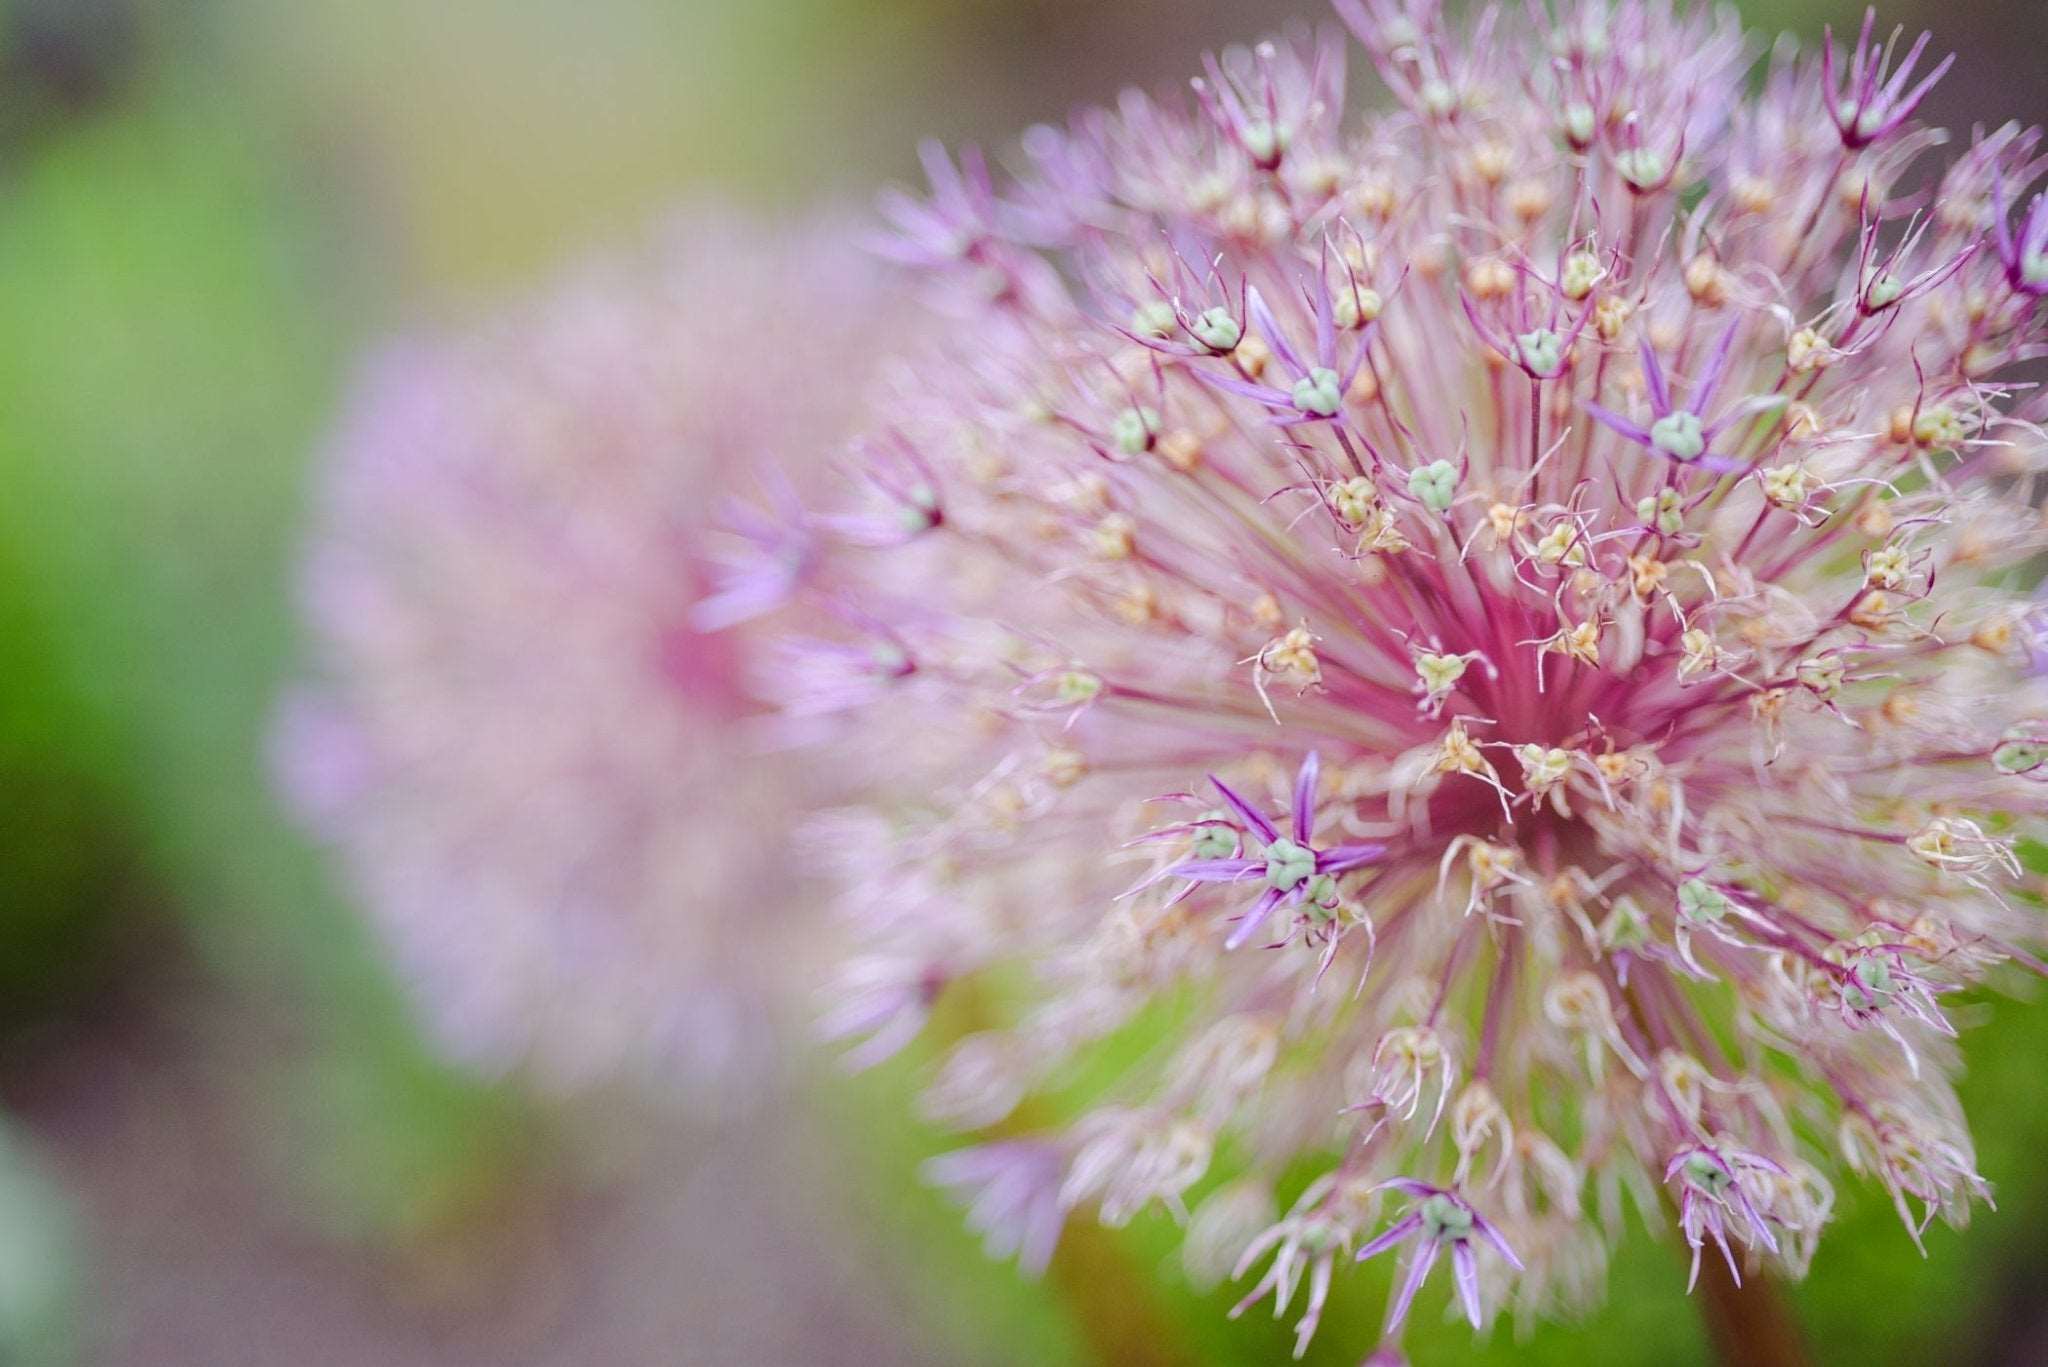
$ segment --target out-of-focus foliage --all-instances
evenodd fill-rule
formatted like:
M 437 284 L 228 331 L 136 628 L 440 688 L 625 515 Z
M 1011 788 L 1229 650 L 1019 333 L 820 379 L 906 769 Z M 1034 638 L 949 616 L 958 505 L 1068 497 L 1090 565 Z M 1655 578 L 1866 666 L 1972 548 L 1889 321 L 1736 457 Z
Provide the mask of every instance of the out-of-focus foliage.
M 899 171 L 916 132 L 984 133 L 1111 93 L 1112 78 L 1048 90 L 1060 57 L 1000 50 L 1041 28 L 1086 35 L 1073 5 L 810 0 L 749 5 L 391 0 L 129 4 L 119 0 L 15 0 L 0 8 L 0 1014 L 10 1067 L 42 1049 L 51 1020 L 90 1020 L 112 975 L 146 988 L 188 975 L 158 958 L 166 941 L 197 960 L 201 1044 L 263 1162 L 240 1177 L 323 1238 L 422 1268 L 472 1255 L 538 1171 L 565 1164 L 552 1123 L 510 1092 L 463 1080 L 428 1056 L 366 933 L 276 811 L 263 771 L 265 717 L 294 652 L 288 571 L 298 535 L 303 474 L 356 348 L 409 313 L 529 278 L 574 244 L 626 232 L 649 210 L 706 183 L 785 203 Z M 900 1124 L 926 1055 L 891 1064 L 880 1087 L 819 1084 L 835 1143 L 805 1164 L 821 1203 L 864 1225 L 910 1338 L 944 1344 L 950 1361 L 1050 1363 L 1085 1360 L 1094 1345 L 1150 1342 L 1156 1361 L 1273 1362 L 1289 1340 L 1263 1307 L 1227 1323 L 1230 1288 L 1200 1298 L 1185 1286 L 1158 1215 L 1120 1235 L 1071 1240 L 1043 1284 L 980 1257 L 955 1211 L 915 1176 L 936 1138 Z M 1999 999 L 1966 1043 L 1973 1072 L 1963 1088 L 1999 1203 L 1964 1239 L 1937 1227 L 1922 1261 L 1877 1193 L 1858 1190 L 1798 1300 L 1821 1361 L 1962 1359 L 2023 1305 L 2044 1260 L 2048 1127 L 2035 1076 L 2048 1044 L 2048 1011 Z M 31 1148 L 52 1142 L 28 1118 L 29 1144 L 0 1136 L 0 1362 L 65 1361 L 77 1316 L 96 1321 L 89 1221 L 77 1237 Z M 1516 1341 L 1506 1326 L 1475 1356 L 1461 1327 L 1417 1345 L 1440 1361 L 1686 1363 L 1706 1358 L 1677 1253 L 1643 1236 L 1618 1262 L 1610 1303 L 1595 1322 Z M 1349 1277 L 1313 1359 L 1334 1364 L 1370 1336 L 1384 1269 Z M 1174 55 L 1270 21 L 1226 4 L 1173 28 Z M 1807 26 L 1847 7 L 1758 3 L 1752 16 Z M 1133 50 L 1132 72 L 1177 80 L 1189 63 Z M 1037 85 L 1001 84 L 1021 64 Z
M 310 1151 L 329 1153 L 342 1171 L 307 1168 L 307 1134 L 278 1156 L 299 1178 L 332 1176 L 344 1186 L 331 1209 L 373 1226 L 418 1219 L 425 1203 L 414 1180 L 467 1182 L 459 1170 L 475 1162 L 474 1139 L 436 1139 L 471 1122 L 465 1088 L 422 1058 L 396 996 L 355 920 L 327 892 L 312 862 L 287 836 L 267 791 L 260 757 L 265 716 L 290 642 L 285 570 L 297 520 L 298 484 L 348 334 L 334 302 L 346 292 L 314 267 L 325 253 L 316 209 L 284 181 L 264 131 L 195 72 L 152 73 L 113 106 L 24 149 L 0 215 L 0 465 L 12 494 L 0 505 L 0 539 L 13 569 L 3 599 L 39 633 L 44 646 L 8 673 L 11 689 L 42 675 L 52 684 L 9 752 L 30 756 L 46 788 L 69 773 L 87 775 L 65 800 L 102 803 L 99 815 L 75 820 L 68 854 L 59 840 L 35 844 L 43 863 L 82 865 L 73 912 L 89 919 L 106 914 L 105 880 L 139 856 L 214 966 L 294 1001 L 319 1032 L 326 1062 L 295 1084 L 318 1094 L 289 1109 L 326 1132 Z M 61 894 L 61 879 L 30 876 L 27 903 Z M 10 652 L 33 646 L 34 630 L 9 636 Z M 59 822 L 68 808 L 42 803 L 40 821 Z

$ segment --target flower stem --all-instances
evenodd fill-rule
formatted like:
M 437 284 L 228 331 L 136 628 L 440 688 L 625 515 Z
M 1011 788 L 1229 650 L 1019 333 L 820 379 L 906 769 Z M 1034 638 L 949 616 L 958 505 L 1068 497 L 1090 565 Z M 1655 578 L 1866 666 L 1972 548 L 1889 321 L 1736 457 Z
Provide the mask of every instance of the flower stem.
M 1777 1279 L 1758 1269 L 1738 1287 L 1724 1262 L 1710 1253 L 1703 1259 L 1698 1293 L 1701 1315 L 1717 1358 L 1726 1367 L 1808 1367 L 1812 1360 L 1804 1335 Z
M 1127 1251 L 1112 1232 L 1090 1221 L 1078 1219 L 1069 1222 L 1048 1271 L 1081 1332 L 1093 1361 L 1122 1367 L 1168 1367 L 1189 1361 L 1190 1346 L 1168 1318 Z

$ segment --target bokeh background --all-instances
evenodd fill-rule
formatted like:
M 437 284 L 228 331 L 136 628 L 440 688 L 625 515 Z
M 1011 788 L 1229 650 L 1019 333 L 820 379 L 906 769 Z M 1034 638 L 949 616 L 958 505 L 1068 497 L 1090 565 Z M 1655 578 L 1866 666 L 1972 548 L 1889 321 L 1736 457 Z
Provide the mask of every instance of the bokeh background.
M 625 1086 L 567 1102 L 440 1063 L 328 862 L 296 835 L 265 778 L 265 727 L 298 653 L 290 585 L 310 463 L 364 349 L 390 332 L 462 322 L 676 205 L 711 197 L 774 210 L 867 199 L 878 182 L 912 176 L 919 135 L 1004 145 L 1020 128 L 1132 83 L 1178 82 L 1207 48 L 1324 11 L 1319 0 L 751 0 L 0 0 L 0 1364 L 273 1364 L 1263 1363 L 1284 1360 L 1288 1337 L 1260 1311 L 1235 1325 L 1179 1277 L 1163 1217 L 1069 1244 L 1042 1283 L 987 1261 L 915 1169 L 942 1141 L 905 1118 L 931 1057 L 916 1052 L 852 1086 L 824 1060 L 801 1066 L 805 1100 L 717 1126 Z M 1818 1362 L 2048 1362 L 2047 1008 L 1984 1001 L 1963 1089 L 1999 1204 L 1964 1238 L 1937 1226 L 1921 1259 L 1878 1192 L 1853 1187 L 1797 1305 Z M 1426 1360 L 1684 1364 L 1709 1357 L 1675 1251 L 1642 1239 L 1617 1261 L 1609 1308 L 1588 1322 L 1473 1346 L 1462 1328 L 1425 1332 Z M 2035 0 L 1916 0 L 1885 11 L 1962 54 L 1926 112 L 1948 126 L 2048 117 L 2048 7 Z M 1319 1336 L 1315 1361 L 1344 1362 L 1379 1311 L 1374 1274 L 1357 1274 Z M 1748 0 L 1751 24 L 1810 35 L 1858 16 L 1833 0 Z

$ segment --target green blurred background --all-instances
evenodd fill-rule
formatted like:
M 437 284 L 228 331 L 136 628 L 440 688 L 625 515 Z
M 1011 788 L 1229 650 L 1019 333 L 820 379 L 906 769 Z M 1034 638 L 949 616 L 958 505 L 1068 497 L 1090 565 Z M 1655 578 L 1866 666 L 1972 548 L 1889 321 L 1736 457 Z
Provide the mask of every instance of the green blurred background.
M 1119 1235 L 1073 1239 L 1042 1285 L 985 1261 L 914 1167 L 940 1140 L 900 1119 L 929 1057 L 909 1057 L 860 1088 L 819 1076 L 820 1108 L 713 1133 L 634 1096 L 557 1106 L 462 1078 L 429 1056 L 366 931 L 269 797 L 261 754 L 267 713 L 295 655 L 289 584 L 307 464 L 362 347 L 394 329 L 461 319 L 541 280 L 577 250 L 632 237 L 657 210 L 703 194 L 774 206 L 866 198 L 877 181 L 910 175 L 918 135 L 992 142 L 1131 81 L 1177 82 L 1205 49 L 1323 9 L 1317 0 L 1262 6 L 1213 0 L 179 0 L 0 0 L 0 1027 L 0 1363 L 259 1364 L 1283 1361 L 1289 1337 L 1261 1311 L 1234 1325 L 1179 1278 L 1164 1216 Z M 2048 1011 L 1984 1002 L 1963 1089 L 2000 1202 L 1964 1239 L 1938 1227 L 1921 1260 L 1878 1193 L 1853 1187 L 1798 1304 L 1819 1362 L 2048 1362 L 2048 1121 L 2036 1061 L 2048 1056 Z M 1676 1252 L 1643 1240 L 1618 1257 L 1609 1308 L 1591 1321 L 1474 1347 L 1463 1329 L 1426 1328 L 1423 1360 L 1674 1364 L 1707 1360 Z M 1963 56 L 1930 111 L 1949 126 L 2043 115 L 2048 24 L 2040 0 L 1957 0 L 1885 17 L 1929 24 Z M 1384 1273 L 1350 1276 L 1312 1360 L 1344 1363 L 1370 1340 Z M 1856 14 L 1833 0 L 1750 0 L 1751 23 L 1810 34 Z

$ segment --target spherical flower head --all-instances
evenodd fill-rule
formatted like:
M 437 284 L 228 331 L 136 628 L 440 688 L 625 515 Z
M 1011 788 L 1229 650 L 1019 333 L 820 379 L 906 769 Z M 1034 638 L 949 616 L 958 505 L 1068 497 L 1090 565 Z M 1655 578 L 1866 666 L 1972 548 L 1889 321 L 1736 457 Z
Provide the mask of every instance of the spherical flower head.
M 798 503 L 852 427 L 890 299 L 846 222 L 786 231 L 703 210 L 668 223 L 647 247 L 607 258 L 455 337 L 390 345 L 367 364 L 321 467 L 302 590 L 313 652 L 307 680 L 282 709 L 276 747 L 280 776 L 314 834 L 333 846 L 433 1030 L 454 1055 L 493 1074 L 524 1068 L 554 1086 L 640 1071 L 708 1103 L 751 1092 L 769 1072 L 790 939 L 780 929 L 798 910 L 785 872 L 764 852 L 783 819 L 785 781 L 744 736 L 762 638 L 707 632 L 692 613 L 730 624 L 768 607 L 808 569 L 818 528 Z M 717 510 L 716 493 L 741 494 L 736 471 L 783 461 L 765 505 Z M 937 505 L 908 480 L 874 528 L 929 524 Z M 721 517 L 747 532 L 729 566 L 710 566 L 710 528 Z
M 1981 1186 L 1952 1093 L 1948 994 L 2005 962 L 2034 967 L 2039 921 L 2016 896 L 2014 842 L 2048 815 L 2042 612 L 2024 567 L 2042 551 L 2043 400 L 2012 376 L 2048 344 L 2023 250 L 2039 236 L 1994 190 L 2032 175 L 2032 137 L 1987 137 L 1944 173 L 1937 194 L 1984 208 L 1914 217 L 1920 159 L 1942 140 L 1909 119 L 1920 92 L 1866 40 L 1846 63 L 1782 48 L 1752 95 L 1749 42 L 1725 11 L 1620 2 L 1485 12 L 1466 37 L 1427 0 L 1339 0 L 1394 108 L 1354 121 L 1338 98 L 1345 54 L 1336 32 L 1222 55 L 1191 104 L 1135 96 L 1030 139 L 1027 167 L 985 187 L 983 257 L 1028 286 L 990 294 L 973 265 L 933 258 L 926 278 L 955 321 L 882 411 L 949 490 L 944 530 L 885 557 L 829 557 L 815 604 L 860 602 L 927 663 L 920 686 L 873 693 L 862 727 L 952 724 L 952 743 L 860 752 L 889 855 L 846 892 L 866 941 L 848 981 L 892 974 L 905 1018 L 861 1017 L 888 1046 L 910 1037 L 933 999 L 989 976 L 1027 1002 L 962 1057 L 1003 1068 L 957 1116 L 982 1126 L 1124 1028 L 1171 1029 L 1114 1088 L 1115 1105 L 1033 1127 L 1031 1163 L 1068 1172 L 975 1204 L 978 1222 L 1020 1210 L 1002 1245 L 1043 1249 L 1052 1209 L 1126 1219 L 1148 1202 L 1174 1212 L 1211 1154 L 1249 1155 L 1230 1189 L 1266 1193 L 1306 1164 L 1322 1174 L 1238 1259 L 1253 1290 L 1312 1334 L 1348 1253 L 1401 1250 L 1386 1354 L 1436 1265 L 1469 1319 L 1575 1311 L 1599 1292 L 1611 1234 L 1590 1193 L 1629 1191 L 1696 1248 L 1797 1274 L 1816 1251 L 1843 1163 L 1882 1182 L 1912 1222 L 1962 1217 Z M 1126 320 L 1163 301 L 1176 326 L 1143 333 Z

